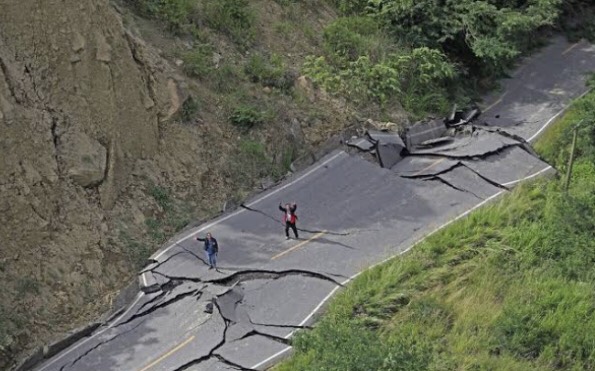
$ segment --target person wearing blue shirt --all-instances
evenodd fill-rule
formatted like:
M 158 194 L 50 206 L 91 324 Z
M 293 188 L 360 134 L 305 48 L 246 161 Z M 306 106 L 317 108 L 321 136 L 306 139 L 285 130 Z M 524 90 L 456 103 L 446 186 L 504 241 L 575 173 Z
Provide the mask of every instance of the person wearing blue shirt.
M 217 240 L 213 237 L 210 232 L 206 234 L 206 238 L 201 238 L 197 236 L 196 239 L 198 241 L 204 242 L 204 249 L 206 253 L 207 257 L 208 263 L 210 267 L 209 269 L 216 269 L 217 260 L 217 256 L 219 248 Z

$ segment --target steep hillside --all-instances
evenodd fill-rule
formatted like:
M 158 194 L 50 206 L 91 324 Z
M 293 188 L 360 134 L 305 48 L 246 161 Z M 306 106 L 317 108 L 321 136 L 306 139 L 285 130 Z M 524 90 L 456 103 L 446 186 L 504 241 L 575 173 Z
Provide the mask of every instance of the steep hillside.
M 0 5 L 0 275 L 0 368 L 4 368 L 22 355 L 106 311 L 120 289 L 132 280 L 151 252 L 188 224 L 214 216 L 223 206 L 236 204 L 251 192 L 285 176 L 295 159 L 307 157 L 330 137 L 372 119 L 407 125 L 410 120 L 449 109 L 452 103 L 466 104 L 478 87 L 486 86 L 535 43 L 536 38 L 554 25 L 561 8 L 567 18 L 591 13 L 576 10 L 589 2 L 544 0 L 521 2 L 490 0 L 447 1 L 443 9 L 430 0 L 413 7 L 402 1 L 332 0 L 113 0 L 1 0 Z M 567 29 L 581 32 L 580 22 L 568 22 Z M 417 18 L 423 27 L 405 21 Z
M 106 307 L 112 295 L 133 273 L 130 257 L 136 254 L 117 242 L 118 228 L 127 217 L 142 218 L 146 202 L 141 191 L 134 191 L 135 178 L 156 173 L 154 168 L 167 168 L 167 162 L 179 162 L 181 157 L 177 146 L 167 145 L 188 131 L 170 125 L 167 120 L 179 107 L 178 80 L 169 68 L 123 28 L 121 20 L 106 1 L 3 1 L 0 16 L 0 114 L 2 156 L 0 160 L 0 236 L 2 243 L 0 254 L 0 349 L 3 362 L 12 355 L 48 339 L 50 335 L 80 323 Z
M 348 122 L 341 105 L 308 107 L 317 96 L 304 79 L 304 100 L 293 104 L 291 96 L 252 82 L 231 79 L 225 94 L 202 80 L 191 78 L 192 72 L 176 65 L 177 57 L 169 53 L 180 53 L 178 46 L 187 42 L 159 23 L 139 18 L 127 7 L 116 8 L 106 0 L 26 1 L 2 0 L 0 21 L 0 144 L 3 153 L 0 159 L 0 275 L 0 369 L 23 354 L 74 327 L 92 319 L 107 309 L 118 291 L 131 280 L 150 253 L 188 222 L 213 216 L 225 201 L 240 199 L 264 178 L 274 179 L 285 173 L 291 160 L 311 147 L 305 144 L 319 142 Z M 215 71 L 219 62 L 211 60 L 218 54 L 226 64 L 232 55 L 239 56 L 247 50 L 215 32 L 231 54 L 209 53 L 209 70 Z M 301 36 L 283 50 L 287 55 L 308 41 Z M 234 114 L 239 125 L 260 125 L 249 133 L 228 120 Z M 142 32 L 157 45 L 170 46 L 159 50 L 141 40 Z M 263 1 L 261 5 L 274 7 L 262 17 L 280 8 L 275 3 Z M 297 69 L 285 84 L 293 90 Z M 142 29 L 135 34 L 125 22 Z M 262 111 L 254 109 L 257 104 L 267 108 Z M 268 50 L 264 40 L 258 47 Z M 244 55 L 237 65 L 249 59 Z

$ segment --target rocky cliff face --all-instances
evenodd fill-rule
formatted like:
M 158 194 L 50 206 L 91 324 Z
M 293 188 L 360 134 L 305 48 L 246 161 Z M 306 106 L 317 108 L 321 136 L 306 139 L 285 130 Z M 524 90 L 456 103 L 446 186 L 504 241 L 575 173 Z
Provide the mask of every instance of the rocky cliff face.
M 180 59 L 171 64 L 161 57 L 177 50 L 188 54 L 188 40 L 175 38 L 140 20 L 128 9 L 117 8 L 108 0 L 0 0 L 0 283 L 0 369 L 67 330 L 87 323 L 107 309 L 120 289 L 136 277 L 136 271 L 154 249 L 189 222 L 212 216 L 224 204 L 241 198 L 263 177 L 282 175 L 296 155 L 342 129 L 352 116 L 348 107 L 317 90 L 304 78 L 295 81 L 295 95 L 277 92 L 239 75 L 251 58 L 242 48 L 235 48 L 225 36 L 211 30 L 211 44 L 217 46 L 210 69 L 215 80 L 193 80 L 181 75 Z M 262 40 L 251 52 L 276 52 L 288 56 L 287 76 L 293 76 L 300 66 L 305 45 L 315 49 L 320 41 L 313 38 L 334 15 L 308 3 L 300 14 L 292 7 L 285 9 L 272 0 L 253 2 L 261 21 L 256 23 Z M 230 111 L 247 101 L 275 116 L 247 133 L 229 123 Z M 291 43 L 272 29 L 272 25 L 299 23 L 299 19 L 313 21 L 301 40 Z M 160 47 L 162 52 L 138 38 L 146 37 Z M 190 93 L 199 99 L 186 101 Z M 222 56 L 227 64 L 219 67 Z
M 143 221 L 143 216 L 129 194 L 137 176 L 159 174 L 155 169 L 184 162 L 184 154 L 166 144 L 187 137 L 184 132 L 168 126 L 168 119 L 179 107 L 177 80 L 166 64 L 154 55 L 151 50 L 125 30 L 117 13 L 107 0 L 1 0 L 0 5 L 0 280 L 0 359 L 5 360 L 49 338 L 49 330 L 72 327 L 94 309 L 106 307 L 117 284 L 134 273 L 123 257 L 124 247 L 116 237 L 125 214 Z M 186 178 L 198 177 L 200 165 Z

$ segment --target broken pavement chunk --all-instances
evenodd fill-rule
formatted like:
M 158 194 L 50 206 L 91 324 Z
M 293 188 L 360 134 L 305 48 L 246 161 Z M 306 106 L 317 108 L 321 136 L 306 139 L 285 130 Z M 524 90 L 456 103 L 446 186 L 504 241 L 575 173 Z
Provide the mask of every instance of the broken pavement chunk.
M 359 138 L 351 140 L 350 140 L 346 142 L 348 146 L 351 146 L 365 152 L 370 151 L 374 146 L 375 145 L 365 138 Z
M 237 317 L 237 308 L 238 304 L 243 300 L 244 294 L 242 288 L 238 286 L 235 286 L 224 294 L 220 296 L 216 299 L 216 303 L 218 307 L 222 317 L 229 322 L 237 323 L 240 321 Z
M 397 144 L 391 143 L 385 144 L 377 144 L 377 152 L 376 154 L 381 167 L 386 168 L 390 168 L 394 166 L 398 162 L 402 159 L 401 154 L 404 148 Z
M 370 141 L 376 144 L 376 148 L 375 154 L 382 168 L 390 168 L 402 159 L 402 153 L 405 148 L 405 144 L 401 138 L 397 133 L 393 133 L 377 131 L 367 131 L 366 135 L 370 138 Z
M 454 158 L 466 158 L 481 157 L 493 154 L 512 146 L 520 146 L 525 144 L 519 141 L 496 132 L 481 131 L 477 131 L 470 136 L 456 137 L 452 143 L 442 146 L 429 149 L 416 149 L 410 152 L 416 155 L 436 155 Z
M 444 123 L 440 120 L 435 119 L 427 122 L 418 123 L 408 128 L 405 135 L 406 147 L 410 150 L 425 141 L 438 138 L 443 136 L 446 131 L 446 127 Z
M 405 148 L 405 144 L 401 138 L 397 133 L 368 130 L 366 134 L 371 141 L 378 144 L 395 144 Z
M 457 104 L 454 104 L 450 114 L 445 121 L 449 124 L 455 121 L 455 120 L 458 121 L 459 117 L 456 116 L 460 116 L 460 111 L 457 110 Z
M 419 156 L 408 156 L 396 166 L 391 169 L 401 176 L 407 178 L 424 177 L 436 175 L 449 170 L 456 166 L 459 166 L 460 162 L 457 160 L 453 160 L 446 158 L 427 157 Z
M 481 199 L 485 199 L 501 191 L 502 190 L 481 177 L 476 173 L 470 169 L 463 166 L 459 166 L 452 169 L 437 176 L 440 180 L 454 188 L 471 194 L 476 197 Z
M 442 137 L 428 140 L 423 142 L 419 144 L 419 146 L 428 147 L 450 143 L 454 141 L 454 137 L 445 136 L 447 137 Z
M 505 149 L 501 152 L 479 160 L 464 160 L 463 164 L 483 176 L 501 184 L 505 184 L 530 175 L 548 167 L 549 165 L 524 150 L 521 146 L 514 146 Z
M 465 112 L 462 119 L 468 123 L 472 121 L 478 117 L 481 113 L 480 109 L 478 108 L 474 108 L 467 111 Z
M 149 271 L 145 272 L 143 272 L 139 277 L 139 284 L 140 288 L 145 294 L 155 292 L 160 290 L 160 285 L 158 281 L 154 275 Z

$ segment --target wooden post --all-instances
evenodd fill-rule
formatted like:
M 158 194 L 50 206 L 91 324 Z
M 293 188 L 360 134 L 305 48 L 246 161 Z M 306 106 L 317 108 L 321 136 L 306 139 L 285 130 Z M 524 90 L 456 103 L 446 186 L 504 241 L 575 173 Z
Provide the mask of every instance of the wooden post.
M 569 160 L 567 171 L 564 188 L 564 191 L 567 192 L 569 187 L 573 164 L 574 160 L 574 156 L 577 139 L 578 130 L 580 123 L 579 121 L 579 125 L 578 123 L 573 130 L 573 136 L 570 155 Z

